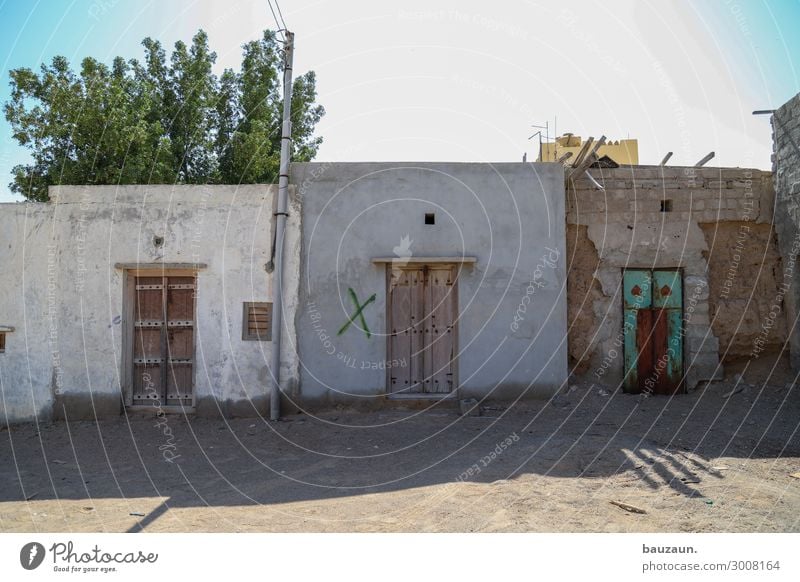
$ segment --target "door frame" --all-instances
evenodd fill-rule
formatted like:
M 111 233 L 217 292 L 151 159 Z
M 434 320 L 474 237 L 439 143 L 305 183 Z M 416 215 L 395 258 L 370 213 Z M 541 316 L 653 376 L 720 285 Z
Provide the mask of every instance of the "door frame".
M 626 352 L 624 339 L 625 323 L 625 295 L 624 288 L 626 271 L 647 271 L 651 274 L 656 271 L 667 272 L 677 272 L 680 274 L 681 292 L 681 327 L 680 331 L 681 337 L 681 374 L 680 381 L 676 389 L 675 394 L 687 394 L 686 386 L 687 364 L 686 360 L 687 346 L 685 331 L 685 287 L 684 283 L 685 279 L 684 267 L 663 267 L 641 266 L 626 266 L 621 269 L 620 292 L 620 304 L 621 324 L 620 333 L 623 334 L 622 351 L 622 374 L 621 387 L 625 393 L 636 394 L 641 392 L 628 392 L 626 388 L 626 380 L 627 373 L 625 361 Z M 652 294 L 652 286 L 650 290 Z
M 390 293 L 392 274 L 392 269 L 415 270 L 425 267 L 450 267 L 453 279 L 451 286 L 452 300 L 454 305 L 452 326 L 454 336 L 452 341 L 453 349 L 453 355 L 451 362 L 453 388 L 449 393 L 428 393 L 422 392 L 398 393 L 391 391 L 391 382 L 392 368 L 387 365 L 385 376 L 385 394 L 389 399 L 432 400 L 439 400 L 449 398 L 456 398 L 460 388 L 459 379 L 459 324 L 460 316 L 458 287 L 461 272 L 463 268 L 463 263 L 458 261 L 448 262 L 433 260 L 429 262 L 423 262 L 419 260 L 405 263 L 399 260 L 385 263 L 385 291 L 386 295 L 385 308 L 385 363 L 391 362 L 391 335 L 392 323 L 390 299 Z
M 171 268 L 167 266 L 155 265 L 150 266 L 144 265 L 133 267 L 123 267 L 122 306 L 122 350 L 120 379 L 122 383 L 122 395 L 124 404 L 127 411 L 143 412 L 194 413 L 196 406 L 196 389 L 197 367 L 196 349 L 198 329 L 197 320 L 197 298 L 199 282 L 199 270 L 203 267 L 189 268 L 182 266 Z M 194 277 L 195 283 L 193 309 L 192 394 L 191 406 L 168 405 L 154 406 L 133 405 L 133 359 L 134 351 L 136 278 L 140 276 L 163 277 Z

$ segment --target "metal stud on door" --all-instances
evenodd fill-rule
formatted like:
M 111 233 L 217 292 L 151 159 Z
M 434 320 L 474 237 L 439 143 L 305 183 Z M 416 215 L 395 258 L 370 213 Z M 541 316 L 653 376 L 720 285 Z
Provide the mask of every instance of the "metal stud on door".
M 166 293 L 167 330 L 168 339 L 167 344 L 168 361 L 166 389 L 166 405 L 191 407 L 193 388 L 194 323 L 194 309 L 195 281 L 193 277 L 169 277 Z
M 453 304 L 452 269 L 448 267 L 439 268 L 433 267 L 428 270 L 425 288 L 426 318 L 424 322 L 425 336 L 425 369 L 424 392 L 429 393 L 449 393 L 452 389 L 452 361 L 454 353 L 453 315 Z
M 133 378 L 133 386 L 132 405 L 151 405 L 163 403 L 164 391 L 163 375 L 164 365 L 162 354 L 162 340 L 164 331 L 163 288 L 163 277 L 136 277 L 134 301 Z
M 389 332 L 388 353 L 392 366 L 389 376 L 389 392 L 397 394 L 430 393 L 449 393 L 454 389 L 455 321 L 457 306 L 455 290 L 455 277 L 452 265 L 439 265 L 404 268 L 387 274 L 388 288 Z
M 142 276 L 135 279 L 133 347 L 133 384 L 131 406 L 192 406 L 193 384 L 195 277 L 158 277 Z

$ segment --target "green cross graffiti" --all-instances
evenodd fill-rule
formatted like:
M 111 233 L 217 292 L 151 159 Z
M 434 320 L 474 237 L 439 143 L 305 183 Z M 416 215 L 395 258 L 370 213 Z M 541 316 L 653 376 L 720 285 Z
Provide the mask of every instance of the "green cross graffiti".
M 362 328 L 368 339 L 371 337 L 371 333 L 368 327 L 362 312 L 366 306 L 376 300 L 376 294 L 372 294 L 363 304 L 360 304 L 355 292 L 352 288 L 348 288 L 349 294 L 352 301 L 355 306 L 356 310 L 349 318 L 347 322 L 341 327 L 336 336 L 342 335 L 354 321 L 358 317 Z

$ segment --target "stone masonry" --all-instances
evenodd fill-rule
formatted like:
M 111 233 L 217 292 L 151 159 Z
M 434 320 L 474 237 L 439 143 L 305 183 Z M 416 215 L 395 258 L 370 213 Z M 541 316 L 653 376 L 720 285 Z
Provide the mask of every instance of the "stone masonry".
M 797 258 L 800 253 L 800 93 L 774 112 L 772 117 L 773 137 L 773 172 L 776 197 L 775 228 L 777 232 L 780 252 L 783 264 L 782 281 L 786 286 L 784 301 L 785 319 L 791 332 L 789 337 L 791 360 L 793 368 L 800 368 L 800 334 L 796 325 L 798 311 Z
M 733 341 L 743 332 L 757 338 L 760 320 L 770 311 L 760 296 L 776 288 L 775 272 L 760 257 L 769 256 L 777 260 L 775 241 L 770 227 L 773 211 L 773 192 L 770 172 L 739 168 L 628 166 L 612 169 L 593 169 L 589 172 L 605 189 L 599 190 L 585 177 L 567 185 L 567 241 L 570 366 L 575 373 L 588 373 L 593 381 L 618 386 L 623 376 L 621 280 L 624 268 L 682 268 L 684 286 L 684 365 L 686 386 L 691 390 L 700 382 L 722 377 L 721 361 L 745 355 L 751 348 Z M 786 330 L 778 325 L 769 333 L 767 343 L 773 347 L 783 342 Z

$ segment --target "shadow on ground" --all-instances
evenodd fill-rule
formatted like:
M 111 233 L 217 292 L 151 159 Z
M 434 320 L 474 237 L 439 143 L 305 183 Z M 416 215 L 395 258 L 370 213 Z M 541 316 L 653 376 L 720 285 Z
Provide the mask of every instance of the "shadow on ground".
M 790 459 L 799 457 L 800 391 L 790 383 L 748 378 L 751 384 L 728 382 L 711 384 L 692 394 L 670 398 L 607 394 L 587 382 L 572 386 L 550 402 L 526 402 L 510 407 L 486 404 L 481 417 L 459 416 L 454 409 L 439 405 L 422 412 L 395 410 L 373 413 L 333 411 L 315 418 L 297 414 L 275 424 L 259 419 L 213 420 L 174 416 L 161 418 L 123 417 L 92 422 L 67 422 L 19 426 L 0 432 L 0 529 L 13 529 L 5 503 L 73 500 L 124 499 L 160 498 L 159 504 L 138 515 L 128 531 L 147 529 L 169 510 L 195 507 L 266 506 L 385 493 L 444 484 L 509 482 L 530 475 L 559 479 L 599 480 L 617 478 L 651 490 L 685 498 L 708 498 L 707 488 L 720 486 L 731 467 L 720 466 L 716 459 Z

